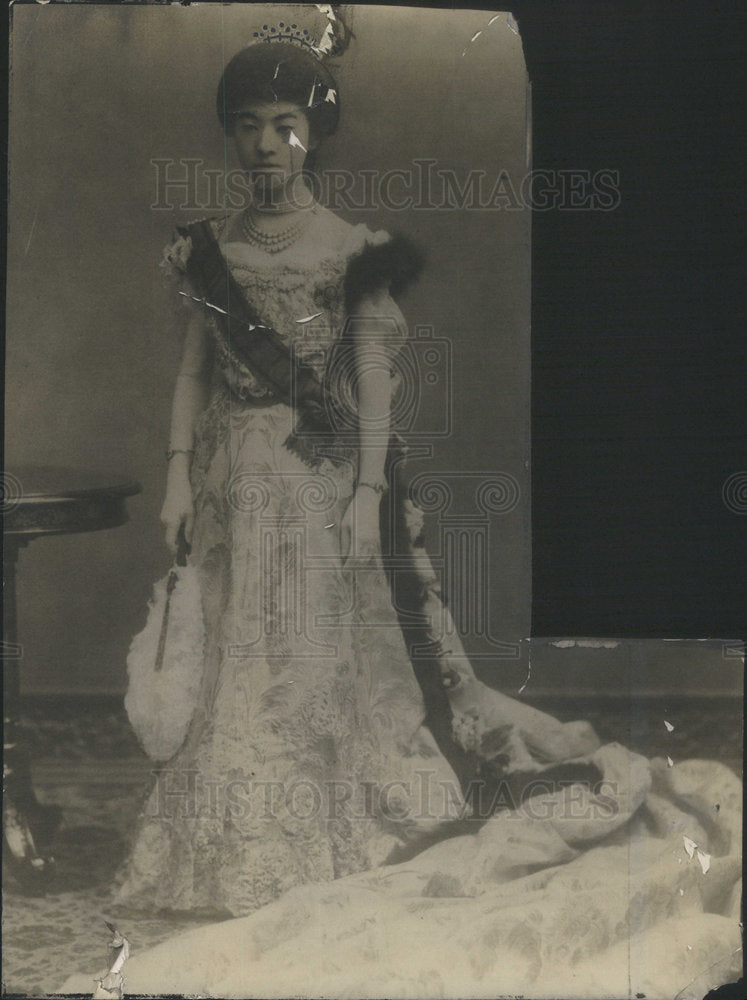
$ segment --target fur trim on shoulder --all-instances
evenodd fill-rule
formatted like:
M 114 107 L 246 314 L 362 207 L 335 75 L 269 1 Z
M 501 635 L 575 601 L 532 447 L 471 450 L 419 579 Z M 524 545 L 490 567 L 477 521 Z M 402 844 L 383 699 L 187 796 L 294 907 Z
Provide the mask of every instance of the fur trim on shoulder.
M 424 257 L 416 245 L 403 236 L 396 235 L 385 243 L 377 245 L 367 245 L 349 261 L 344 280 L 345 301 L 348 312 L 353 310 L 362 297 L 385 289 L 396 299 L 419 275 L 424 265 Z

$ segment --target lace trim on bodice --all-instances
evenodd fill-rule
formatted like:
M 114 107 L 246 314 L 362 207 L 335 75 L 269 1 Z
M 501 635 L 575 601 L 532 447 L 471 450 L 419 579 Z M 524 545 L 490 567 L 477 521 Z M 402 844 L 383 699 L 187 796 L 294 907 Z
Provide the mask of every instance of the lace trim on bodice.
M 320 380 L 324 377 L 331 347 L 339 337 L 345 321 L 344 279 L 350 258 L 368 244 L 378 244 L 390 239 L 385 232 L 372 233 L 363 223 L 355 226 L 341 248 L 314 261 L 247 259 L 245 245 L 237 241 L 223 241 L 228 219 L 223 217 L 208 220 L 234 277 L 265 323 L 271 326 L 292 350 L 297 358 L 314 368 Z M 238 398 L 247 403 L 268 403 L 274 396 L 233 353 L 216 318 L 207 313 L 206 320 L 215 348 L 215 360 L 226 382 Z M 161 264 L 168 277 L 179 285 L 183 302 L 194 308 L 197 297 L 186 279 L 186 268 L 191 250 L 191 239 L 179 234 L 166 247 Z

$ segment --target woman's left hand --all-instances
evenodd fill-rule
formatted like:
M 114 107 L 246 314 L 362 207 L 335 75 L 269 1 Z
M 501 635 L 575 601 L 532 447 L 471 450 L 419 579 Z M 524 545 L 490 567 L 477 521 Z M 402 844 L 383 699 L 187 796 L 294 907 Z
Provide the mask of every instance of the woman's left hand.
M 380 539 L 379 514 L 381 494 L 367 486 L 360 486 L 354 493 L 342 519 L 340 542 L 343 564 L 350 558 L 364 557 L 379 551 Z

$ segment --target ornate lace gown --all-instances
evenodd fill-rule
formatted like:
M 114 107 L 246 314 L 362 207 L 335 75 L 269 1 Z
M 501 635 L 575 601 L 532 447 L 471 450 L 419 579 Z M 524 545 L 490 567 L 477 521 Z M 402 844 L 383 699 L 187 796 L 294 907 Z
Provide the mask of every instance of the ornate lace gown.
M 357 477 L 357 452 L 348 444 L 314 470 L 283 444 L 295 425 L 290 407 L 263 399 L 263 387 L 231 355 L 217 325 L 205 318 L 215 355 L 210 402 L 197 423 L 191 475 L 195 508 L 191 561 L 198 570 L 206 630 L 205 665 L 198 705 L 184 745 L 163 770 L 145 807 L 133 851 L 120 877 L 116 902 L 139 907 L 248 913 L 296 885 L 338 878 L 382 863 L 397 844 L 413 840 L 459 814 L 462 804 L 458 781 L 423 722 L 424 705 L 394 611 L 379 552 L 344 569 L 340 553 L 340 525 Z M 349 260 L 367 245 L 388 239 L 356 225 L 338 251 L 310 263 L 283 252 L 279 259 L 226 237 L 231 225 L 212 224 L 232 273 L 261 316 L 321 374 L 345 322 L 343 281 Z M 167 248 L 166 263 L 181 278 L 191 244 L 180 237 Z M 394 302 L 386 296 L 376 300 L 388 319 L 403 320 Z

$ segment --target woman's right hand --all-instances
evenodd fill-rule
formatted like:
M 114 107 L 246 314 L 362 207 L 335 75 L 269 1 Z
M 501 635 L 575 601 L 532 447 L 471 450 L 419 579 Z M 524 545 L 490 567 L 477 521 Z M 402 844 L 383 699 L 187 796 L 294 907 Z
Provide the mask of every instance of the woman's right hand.
M 165 500 L 161 511 L 160 518 L 166 529 L 165 538 L 166 544 L 172 552 L 177 553 L 177 537 L 180 527 L 184 525 L 184 533 L 187 544 L 191 545 L 194 516 L 193 498 L 189 475 L 188 467 L 178 463 L 179 455 L 175 455 L 169 467 Z

